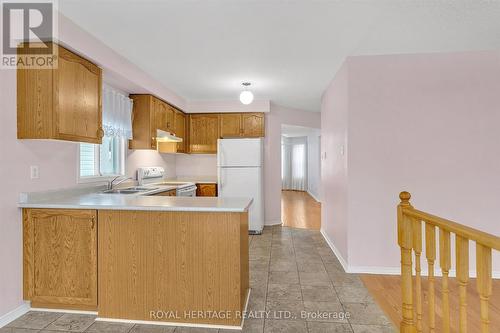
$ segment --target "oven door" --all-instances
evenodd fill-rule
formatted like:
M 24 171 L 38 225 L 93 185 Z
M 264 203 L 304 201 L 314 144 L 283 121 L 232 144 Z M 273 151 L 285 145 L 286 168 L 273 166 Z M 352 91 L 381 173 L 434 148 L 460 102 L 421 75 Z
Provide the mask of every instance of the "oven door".
M 177 189 L 176 193 L 177 196 L 190 197 L 195 197 L 196 195 L 196 186 L 194 185 L 195 186 L 184 187 L 186 188 Z

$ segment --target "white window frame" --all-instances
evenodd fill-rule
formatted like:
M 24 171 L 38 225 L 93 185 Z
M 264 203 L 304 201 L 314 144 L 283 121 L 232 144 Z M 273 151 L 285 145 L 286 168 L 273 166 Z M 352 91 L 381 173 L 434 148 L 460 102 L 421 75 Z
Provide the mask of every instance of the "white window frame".
M 125 176 L 126 162 L 126 156 L 127 150 L 126 146 L 128 142 L 125 138 L 123 144 L 121 145 L 120 160 L 120 168 L 121 174 L 101 175 L 100 172 L 100 154 L 101 144 L 95 144 L 94 151 L 95 156 L 95 160 L 94 169 L 99 175 L 95 176 L 88 176 L 80 177 L 80 169 L 81 145 L 82 144 L 78 143 L 77 157 L 77 183 L 80 184 L 109 181 L 117 177 L 121 176 Z

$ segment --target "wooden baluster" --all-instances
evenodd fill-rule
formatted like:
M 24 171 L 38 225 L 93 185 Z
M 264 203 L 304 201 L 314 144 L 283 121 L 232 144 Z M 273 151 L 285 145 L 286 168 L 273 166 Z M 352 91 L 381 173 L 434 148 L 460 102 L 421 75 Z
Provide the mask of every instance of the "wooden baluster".
M 435 226 L 430 224 L 426 223 L 425 228 L 426 255 L 428 263 L 428 277 L 429 299 L 429 328 L 431 333 L 435 332 L 435 287 L 434 268 L 434 264 L 436 256 L 436 245 L 435 230 Z
M 415 282 L 416 304 L 416 326 L 417 332 L 422 332 L 422 298 L 421 275 L 421 263 L 422 241 L 422 230 L 421 221 L 417 219 L 413 219 L 412 228 L 413 244 L 413 248 L 415 252 Z
M 476 253 L 477 287 L 480 297 L 480 305 L 481 327 L 481 332 L 485 333 L 489 332 L 489 315 L 488 311 L 489 299 L 492 293 L 492 265 L 491 248 L 482 245 L 476 242 Z
M 467 333 L 467 304 L 466 299 L 467 289 L 467 285 L 469 277 L 469 240 L 458 235 L 456 235 L 456 261 L 457 277 L 459 285 L 459 333 Z
M 440 264 L 442 272 L 442 307 L 443 319 L 442 325 L 444 333 L 450 333 L 450 318 L 449 295 L 449 283 L 448 279 L 449 271 L 451 266 L 450 253 L 450 232 L 449 232 L 440 228 L 439 232 L 440 238 Z
M 414 325 L 413 314 L 412 274 L 412 238 L 411 231 L 412 227 L 411 220 L 403 214 L 403 208 L 411 208 L 409 201 L 411 197 L 410 193 L 406 192 L 401 192 L 399 196 L 401 201 L 397 208 L 398 230 L 398 243 L 401 249 L 401 267 L 402 289 L 402 320 L 400 324 L 400 333 L 413 333 L 417 331 Z

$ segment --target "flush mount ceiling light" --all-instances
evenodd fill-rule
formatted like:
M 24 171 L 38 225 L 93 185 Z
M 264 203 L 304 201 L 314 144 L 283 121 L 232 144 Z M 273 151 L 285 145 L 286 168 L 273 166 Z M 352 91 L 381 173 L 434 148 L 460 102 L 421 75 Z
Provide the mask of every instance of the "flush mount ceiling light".
M 251 104 L 254 98 L 253 93 L 247 89 L 252 84 L 248 82 L 241 83 L 243 84 L 244 90 L 240 93 L 240 97 L 239 97 L 242 104 L 246 105 Z

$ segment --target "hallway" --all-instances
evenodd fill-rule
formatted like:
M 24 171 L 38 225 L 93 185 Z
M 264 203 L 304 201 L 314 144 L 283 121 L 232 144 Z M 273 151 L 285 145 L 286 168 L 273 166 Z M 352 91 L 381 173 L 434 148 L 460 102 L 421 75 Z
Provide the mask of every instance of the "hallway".
M 320 230 L 321 224 L 321 204 L 311 197 L 307 192 L 301 191 L 290 191 L 284 190 L 282 193 L 281 206 L 283 226 L 288 227 L 315 230 Z

